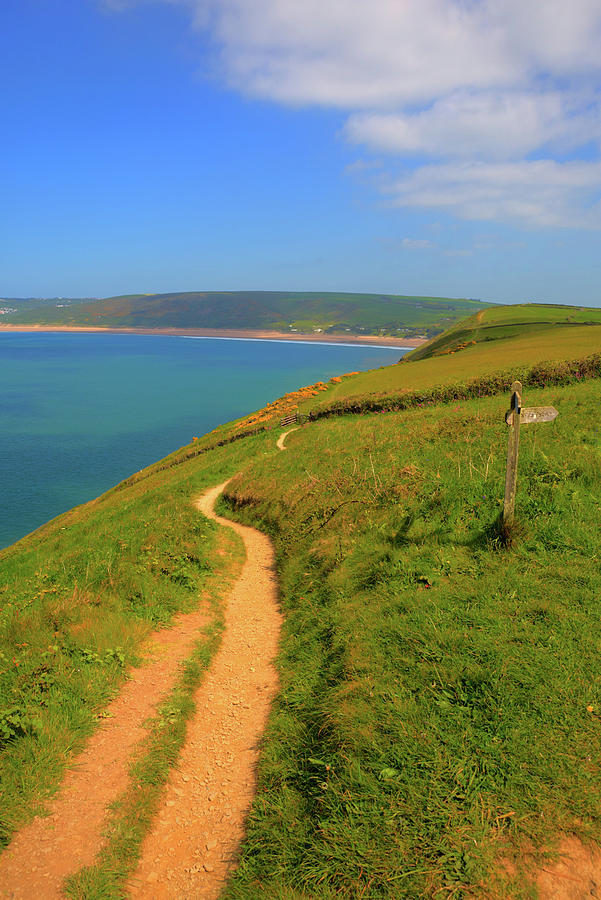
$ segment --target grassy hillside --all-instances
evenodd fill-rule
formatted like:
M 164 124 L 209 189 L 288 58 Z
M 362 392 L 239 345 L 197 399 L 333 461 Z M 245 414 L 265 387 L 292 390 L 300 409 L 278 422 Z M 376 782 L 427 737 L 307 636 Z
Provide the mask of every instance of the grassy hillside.
M 21 315 L 27 316 L 35 309 L 37 315 L 54 315 L 57 310 L 64 309 L 70 306 L 80 307 L 98 298 L 0 298 L 0 324 L 12 322 Z
M 12 307 L 16 311 L 24 311 L 46 307 L 57 307 L 62 308 L 74 304 L 83 304 L 95 301 L 99 298 L 72 298 L 55 297 L 51 298 L 0 298 L 0 308 Z
M 529 335 L 543 340 L 547 332 L 553 340 L 558 333 L 558 329 L 584 325 L 601 325 L 601 309 L 583 307 L 537 304 L 517 304 L 519 305 L 491 307 L 480 311 L 413 351 L 407 357 L 408 361 L 430 358 L 462 351 L 475 344 L 484 342 L 511 339 Z
M 271 329 L 282 331 L 312 332 L 316 330 L 365 334 L 382 333 L 399 335 L 436 334 L 473 312 L 485 308 L 486 304 L 474 300 L 370 294 L 270 292 L 198 292 L 120 296 L 62 308 L 48 306 L 38 309 L 31 309 L 4 316 L 2 320 L 10 323 L 76 324 L 121 327 L 156 327 L 239 329 Z
M 70 897 L 121 897 L 168 766 L 176 756 L 192 689 L 218 642 L 221 612 L 215 544 L 221 535 L 190 506 L 201 489 L 239 471 L 222 504 L 228 514 L 269 531 L 275 542 L 285 624 L 279 663 L 281 691 L 271 716 L 241 864 L 226 893 L 230 898 L 297 898 L 534 897 L 533 876 L 564 833 L 601 844 L 601 770 L 601 678 L 598 668 L 601 579 L 597 556 L 601 503 L 601 439 L 597 423 L 601 392 L 601 331 L 584 326 L 547 332 L 540 347 L 530 334 L 471 347 L 462 353 L 381 369 L 310 387 L 189 444 L 96 500 L 57 519 L 0 554 L 0 695 L 2 812 L 5 836 L 43 807 L 69 760 L 142 650 L 147 629 L 197 602 L 198 591 L 204 591 L 213 614 L 194 672 L 153 731 L 163 742 L 135 765 L 143 790 L 122 800 L 114 814 L 108 847 L 98 865 L 70 882 Z M 553 424 L 523 428 L 513 544 L 504 544 L 498 528 L 506 449 L 507 386 L 517 371 L 523 377 L 525 405 L 553 404 L 561 413 Z M 275 451 L 275 424 L 284 409 L 303 408 L 317 417 L 289 436 L 286 453 Z M 229 579 L 240 561 L 230 537 L 224 571 Z
M 230 887 L 228 897 L 345 897 L 524 896 L 541 848 L 552 848 L 562 832 L 601 841 L 601 775 L 595 762 L 601 747 L 599 720 L 601 681 L 598 668 L 601 576 L 597 562 L 601 501 L 601 443 L 596 422 L 601 395 L 599 380 L 564 388 L 527 389 L 528 404 L 552 403 L 561 411 L 556 425 L 523 431 L 518 506 L 521 536 L 513 550 L 502 547 L 495 528 L 503 491 L 507 395 L 397 413 L 339 417 L 309 425 L 289 438 L 289 451 L 275 460 L 256 460 L 229 488 L 226 500 L 237 514 L 269 531 L 277 545 L 286 624 L 281 666 L 284 684 L 272 718 L 243 862 Z M 503 882 L 502 860 L 516 860 L 510 887 Z
M 190 496 L 211 485 L 220 472 L 223 478 L 235 472 L 251 450 L 252 440 L 243 448 L 237 443 L 190 461 L 183 480 L 179 468 L 151 467 L 142 479 L 64 514 L 0 554 L 0 843 L 4 842 L 13 829 L 36 813 L 60 780 L 66 761 L 96 724 L 98 714 L 123 681 L 128 667 L 144 654 L 144 641 L 152 629 L 168 623 L 176 612 L 197 608 L 200 594 L 209 589 L 211 629 L 218 630 L 221 619 L 219 579 L 212 579 L 217 536 L 214 524 L 200 517 L 190 503 Z M 239 554 L 228 532 L 225 539 L 233 559 Z
M 535 334 L 527 333 L 489 343 L 471 345 L 460 353 L 425 359 L 406 364 L 406 356 L 397 364 L 359 373 L 346 373 L 325 383 L 318 383 L 289 394 L 264 409 L 217 429 L 216 434 L 242 433 L 246 430 L 276 424 L 283 415 L 297 411 L 315 417 L 322 416 L 330 410 L 340 411 L 372 407 L 392 408 L 412 397 L 427 399 L 439 386 L 450 385 L 464 386 L 475 380 L 479 381 L 478 391 L 485 394 L 499 389 L 496 380 L 489 389 L 483 383 L 491 373 L 504 373 L 503 383 L 509 386 L 516 376 L 528 377 L 528 373 L 539 364 L 576 360 L 601 351 L 601 327 L 579 326 L 565 329 L 560 327 Z
M 327 395 L 327 404 L 354 396 L 358 397 L 393 394 L 410 390 L 427 390 L 444 383 L 461 381 L 485 375 L 493 371 L 516 372 L 523 367 L 544 362 L 579 358 L 599 351 L 601 347 L 601 327 L 580 326 L 568 329 L 559 328 L 541 333 L 524 333 L 511 338 L 500 339 L 492 345 L 488 343 L 471 345 L 460 353 L 406 363 L 402 363 L 359 374 L 330 385 Z M 320 399 L 311 401 L 312 408 L 325 399 L 325 394 Z

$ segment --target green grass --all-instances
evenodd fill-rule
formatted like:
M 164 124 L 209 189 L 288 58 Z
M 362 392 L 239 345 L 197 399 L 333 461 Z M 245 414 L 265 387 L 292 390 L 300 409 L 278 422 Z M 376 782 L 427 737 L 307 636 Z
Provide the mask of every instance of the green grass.
M 522 336 L 535 336 L 536 340 L 545 343 L 545 337 L 553 340 L 561 329 L 571 329 L 580 325 L 601 325 L 601 310 L 597 308 L 538 304 L 516 304 L 518 305 L 489 307 L 480 311 L 450 328 L 442 334 L 433 338 L 426 344 L 413 350 L 407 357 L 407 361 L 415 361 L 458 352 L 478 343 L 510 339 Z
M 342 378 L 341 383 L 330 383 L 327 392 L 298 404 L 303 412 L 355 398 L 365 398 L 375 395 L 397 394 L 407 391 L 426 390 L 500 372 L 508 373 L 548 361 L 560 361 L 587 356 L 601 351 L 601 328 L 594 326 L 576 326 L 570 329 L 558 327 L 545 333 L 519 335 L 490 343 L 472 345 L 460 353 L 392 365 Z
M 246 291 L 242 292 L 196 292 L 122 296 L 72 305 L 67 308 L 53 308 L 48 304 L 42 308 L 28 307 L 3 317 L 4 322 L 160 328 L 272 329 L 285 332 L 293 328 L 300 332 L 311 332 L 318 328 L 324 331 L 363 334 L 381 333 L 407 335 L 439 333 L 467 315 L 489 305 L 475 300 L 374 294 Z
M 578 385 L 525 391 L 525 404 L 554 404 L 561 414 L 554 424 L 523 429 L 516 513 L 523 535 L 512 552 L 501 546 L 496 525 L 502 497 L 507 434 L 503 419 L 507 395 L 400 413 L 323 420 L 289 435 L 287 452 L 276 459 L 257 461 L 228 489 L 228 499 L 238 516 L 268 530 L 275 539 L 286 623 L 280 662 L 282 689 L 271 718 L 260 769 L 260 783 L 239 868 L 230 885 L 228 897 L 381 897 L 462 896 L 485 885 L 489 891 L 502 859 L 552 846 L 562 831 L 600 841 L 601 677 L 598 666 L 601 626 L 599 544 L 601 501 L 601 435 L 598 425 L 601 382 L 594 380 Z M 527 896 L 529 885 L 518 873 L 511 885 L 500 886 L 498 896 Z
M 302 421 L 315 421 L 321 418 L 349 414 L 359 415 L 372 412 L 387 412 L 429 406 L 490 396 L 509 391 L 514 381 L 518 380 L 533 387 L 563 385 L 601 376 L 601 352 L 578 359 L 555 362 L 544 362 L 528 367 L 514 367 L 504 372 L 494 372 L 461 382 L 444 383 L 433 387 L 393 392 L 374 393 L 362 396 L 353 396 L 336 400 L 328 400 L 316 405 L 302 417 Z
M 213 571 L 216 526 L 198 514 L 191 502 L 194 495 L 236 472 L 247 454 L 261 448 L 261 438 L 249 438 L 243 450 L 240 442 L 216 448 L 210 455 L 198 455 L 187 462 L 185 475 L 178 466 L 147 473 L 147 477 L 116 489 L 93 502 L 77 508 L 0 553 L 0 838 L 5 844 L 14 830 L 42 811 L 59 784 L 66 765 L 97 724 L 99 713 L 120 687 L 130 666 L 139 661 L 140 648 L 151 631 L 168 624 L 175 613 L 196 608 Z

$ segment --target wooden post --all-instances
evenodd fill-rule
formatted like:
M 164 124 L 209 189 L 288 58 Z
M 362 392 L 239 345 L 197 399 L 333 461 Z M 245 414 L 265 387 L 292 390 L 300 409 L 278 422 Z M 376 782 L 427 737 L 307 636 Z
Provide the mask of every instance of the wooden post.
M 522 384 L 518 380 L 512 384 L 511 389 L 512 393 L 509 412 L 506 418 L 509 430 L 506 477 L 505 488 L 503 518 L 503 524 L 507 526 L 513 524 L 517 479 L 517 474 L 522 398 Z
M 522 408 L 522 384 L 516 380 L 512 385 L 512 393 L 510 403 L 510 408 L 505 415 L 505 421 L 509 428 L 509 432 L 506 475 L 503 517 L 503 524 L 508 527 L 513 523 L 517 480 L 517 471 L 519 448 L 520 426 L 550 422 L 558 416 L 558 411 L 553 407 L 538 407 Z

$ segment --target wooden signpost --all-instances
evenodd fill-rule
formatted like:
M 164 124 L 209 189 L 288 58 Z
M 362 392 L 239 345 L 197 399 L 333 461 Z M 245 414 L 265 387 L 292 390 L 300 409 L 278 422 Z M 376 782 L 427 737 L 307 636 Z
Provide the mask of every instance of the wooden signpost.
M 516 492 L 520 426 L 554 421 L 559 412 L 553 407 L 540 407 L 522 408 L 522 384 L 517 381 L 512 384 L 511 392 L 510 408 L 505 416 L 505 421 L 509 428 L 507 463 L 503 517 L 503 525 L 511 525 L 514 519 L 515 498 Z

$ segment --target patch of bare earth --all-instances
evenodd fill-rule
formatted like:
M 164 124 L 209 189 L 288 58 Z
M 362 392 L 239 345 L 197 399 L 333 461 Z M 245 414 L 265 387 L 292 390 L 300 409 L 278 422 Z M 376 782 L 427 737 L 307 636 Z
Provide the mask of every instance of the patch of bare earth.
M 213 511 L 214 502 L 225 485 L 220 485 L 203 496 L 197 505 L 204 514 L 237 531 L 245 542 L 247 557 L 242 573 L 228 600 L 224 638 L 205 679 L 195 695 L 196 712 L 189 724 L 187 737 L 178 765 L 171 774 L 153 830 L 144 842 L 140 864 L 130 883 L 130 897 L 150 900 L 218 897 L 237 860 L 237 851 L 244 834 L 244 825 L 255 790 L 259 744 L 278 683 L 273 661 L 277 651 L 281 621 L 278 605 L 273 552 L 269 539 L 259 532 L 216 516 Z
M 585 844 L 574 835 L 565 835 L 561 839 L 555 851 L 548 854 L 549 860 L 541 862 L 540 853 L 532 849 L 524 850 L 516 857 L 500 859 L 500 868 L 486 884 L 482 884 L 470 897 L 491 900 L 510 900 L 515 897 L 530 897 L 542 900 L 601 900 L 601 850 L 598 846 Z
M 590 900 L 590 898 L 601 898 L 601 851 L 598 847 L 585 845 L 575 835 L 562 838 L 558 851 L 559 857 L 557 861 L 541 866 L 536 875 L 535 882 L 540 900 Z
M 104 844 L 102 834 L 107 820 L 108 808 L 127 787 L 129 762 L 135 745 L 147 734 L 143 726 L 172 688 L 177 677 L 179 664 L 189 655 L 210 617 L 204 603 L 198 611 L 177 616 L 172 627 L 152 634 L 146 646 L 152 660 L 131 671 L 129 679 L 116 699 L 109 704 L 104 713 L 105 719 L 88 741 L 84 749 L 73 761 L 56 796 L 49 805 L 49 816 L 38 816 L 18 833 L 0 858 L 0 897 L 33 900 L 52 900 L 63 896 L 61 889 L 64 878 L 91 864 Z

